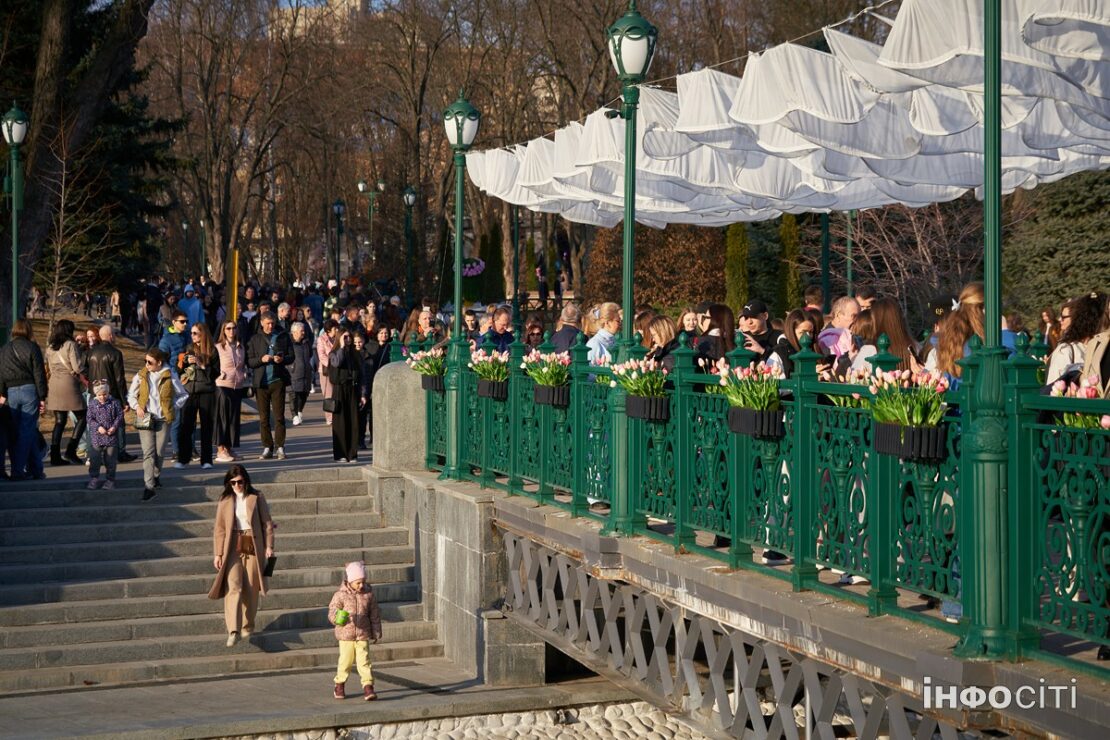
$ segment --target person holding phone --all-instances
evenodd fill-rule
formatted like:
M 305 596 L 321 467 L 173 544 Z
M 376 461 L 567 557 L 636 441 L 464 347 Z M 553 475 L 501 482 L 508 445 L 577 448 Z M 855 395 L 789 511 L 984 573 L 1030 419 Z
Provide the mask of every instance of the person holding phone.
M 765 361 L 770 358 L 782 335 L 770 328 L 768 324 L 769 312 L 765 303 L 759 300 L 752 300 L 743 307 L 738 324 L 744 338 L 744 348 L 758 355 L 757 361 Z
M 259 323 L 260 331 L 251 338 L 247 350 L 247 363 L 253 372 L 253 382 L 259 414 L 260 431 L 263 448 L 261 459 L 269 459 L 275 456 L 280 460 L 286 458 L 285 447 L 286 427 L 284 418 L 286 390 L 291 380 L 288 368 L 295 361 L 288 335 L 277 330 L 274 314 L 265 313 Z M 271 432 L 271 420 L 274 428 Z

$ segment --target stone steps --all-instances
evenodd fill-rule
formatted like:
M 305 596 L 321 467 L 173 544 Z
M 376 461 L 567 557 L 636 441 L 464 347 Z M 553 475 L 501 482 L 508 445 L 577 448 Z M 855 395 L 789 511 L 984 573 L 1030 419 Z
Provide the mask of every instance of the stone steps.
M 0 649 L 46 646 L 55 647 L 78 644 L 156 638 L 161 639 L 174 638 L 185 635 L 220 635 L 223 628 L 222 613 L 209 613 L 146 618 L 139 620 L 118 620 L 88 621 L 80 623 L 79 629 L 60 628 L 55 624 L 30 624 L 6 627 L 0 631 Z M 256 628 L 260 633 L 269 630 L 289 630 L 305 628 L 329 628 L 325 606 L 314 609 L 288 610 L 260 608 L 256 618 Z M 418 602 L 378 602 L 383 622 L 409 622 L 422 624 L 423 606 Z
M 137 560 L 186 556 L 212 555 L 211 527 L 209 523 L 206 534 L 190 537 L 180 531 L 174 539 L 139 539 L 121 542 L 91 542 L 26 545 L 0 547 L 0 564 L 33 564 L 47 562 L 64 562 L 110 560 Z M 339 552 L 407 543 L 408 531 L 400 528 L 387 528 L 287 534 L 279 531 L 275 547 L 278 553 L 290 551 L 329 549 Z M 138 535 L 145 534 L 140 527 L 135 529 Z
M 325 608 L 341 580 L 343 563 L 362 557 L 383 615 L 383 644 L 370 647 L 373 661 L 391 661 L 443 656 L 434 622 L 426 622 L 408 528 L 383 526 L 360 470 L 341 467 L 307 470 L 277 470 L 255 476 L 275 518 L 278 566 L 260 605 L 254 636 L 227 649 L 221 602 L 206 598 L 215 574 L 212 565 L 212 521 L 222 488 L 220 475 L 164 476 L 165 486 L 153 502 L 140 503 L 141 482 L 131 480 L 114 491 L 88 491 L 77 481 L 22 483 L 6 486 L 0 496 L 0 695 L 100 685 L 116 685 L 331 667 L 338 653 Z
M 57 581 L 75 581 L 172 576 L 205 573 L 211 575 L 212 559 L 210 551 L 203 555 L 135 561 L 116 560 L 69 563 L 27 564 L 0 566 L 0 584 L 44 584 Z M 335 550 L 316 550 L 288 551 L 282 550 L 278 555 L 278 570 L 282 571 L 318 567 L 326 567 L 336 572 Z M 412 552 L 408 544 L 400 544 L 356 549 L 345 554 L 349 560 L 362 559 L 368 566 L 412 561 Z M 0 606 L 4 602 L 0 596 Z
M 219 655 L 169 660 L 144 660 L 100 666 L 67 666 L 0 673 L 0 691 L 7 695 L 100 685 L 126 685 L 214 677 L 244 677 L 257 674 L 318 669 L 321 673 L 321 682 L 326 691 L 331 678 L 327 669 L 334 670 L 338 655 L 335 644 L 325 648 L 286 649 L 280 652 L 260 652 L 250 643 L 242 643 L 232 648 L 222 648 L 224 637 L 208 636 L 210 640 L 217 642 L 224 652 Z M 442 657 L 444 648 L 437 640 L 424 640 L 370 645 L 369 652 L 372 663 L 377 664 L 395 661 Z

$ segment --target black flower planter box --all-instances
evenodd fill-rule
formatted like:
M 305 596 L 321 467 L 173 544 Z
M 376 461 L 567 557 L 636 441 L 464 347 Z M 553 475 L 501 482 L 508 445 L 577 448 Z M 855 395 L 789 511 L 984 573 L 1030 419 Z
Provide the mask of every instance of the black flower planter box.
M 554 386 L 535 385 L 534 388 L 534 402 L 541 405 L 549 405 L 559 407 L 565 407 L 569 406 L 570 398 L 570 385 Z
M 935 427 L 904 427 L 900 425 L 887 423 L 876 423 L 873 427 L 873 441 L 875 452 L 895 456 L 908 461 L 939 461 L 947 458 L 947 424 L 941 424 Z
M 421 375 L 421 385 L 424 391 L 433 391 L 443 393 L 445 389 L 443 375 Z
M 730 407 L 727 416 L 729 429 L 735 433 L 762 439 L 782 439 L 785 435 L 785 428 L 782 410 L 756 410 L 737 407 Z
M 626 412 L 629 418 L 637 418 L 652 421 L 666 421 L 670 418 L 669 407 L 670 398 L 666 396 L 654 397 L 645 397 L 630 395 L 626 397 Z
M 479 397 L 489 398 L 500 401 L 505 401 L 508 396 L 508 381 L 494 381 L 482 379 L 478 379 L 477 392 Z

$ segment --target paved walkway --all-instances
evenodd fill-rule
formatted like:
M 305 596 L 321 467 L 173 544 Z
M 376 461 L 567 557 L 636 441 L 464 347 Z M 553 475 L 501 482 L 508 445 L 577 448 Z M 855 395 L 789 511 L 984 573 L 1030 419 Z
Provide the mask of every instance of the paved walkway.
M 238 678 L 167 685 L 76 691 L 18 697 L 0 698 L 0 738 L 47 738 L 80 737 L 163 740 L 286 732 L 297 730 L 359 726 L 437 718 L 527 711 L 535 709 L 579 706 L 630 700 L 632 696 L 600 678 L 581 679 L 542 687 L 497 689 L 485 687 L 444 658 L 386 664 L 375 667 L 375 686 L 380 698 L 375 702 L 364 702 L 359 694 L 341 702 L 332 698 L 331 671 Z M 357 676 L 352 675 L 347 684 L 349 694 L 358 691 Z

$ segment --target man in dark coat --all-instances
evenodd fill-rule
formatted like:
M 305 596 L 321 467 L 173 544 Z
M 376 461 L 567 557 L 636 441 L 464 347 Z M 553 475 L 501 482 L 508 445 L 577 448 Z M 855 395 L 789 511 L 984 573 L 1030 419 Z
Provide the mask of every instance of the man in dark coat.
M 101 325 L 99 332 L 100 342 L 91 348 L 87 354 L 88 376 L 91 383 L 97 380 L 108 380 L 110 395 L 120 402 L 125 412 L 129 408 L 127 403 L 128 385 L 125 377 L 123 353 L 114 346 L 115 332 L 112 325 Z M 118 460 L 123 463 L 132 461 L 137 458 L 126 451 L 126 426 L 121 424 L 117 429 Z
M 572 303 L 568 303 L 562 309 L 559 321 L 560 327 L 551 337 L 551 343 L 557 353 L 568 352 L 574 345 L 578 337 L 582 333 L 579 327 L 580 315 L 578 307 Z
M 285 418 L 285 391 L 291 381 L 288 366 L 294 363 L 295 358 L 288 335 L 277 331 L 273 313 L 261 315 L 259 332 L 252 337 L 247 347 L 247 366 L 253 370 L 253 383 L 259 415 L 260 430 L 263 446 L 262 459 L 269 459 L 275 456 L 279 459 L 286 459 L 284 445 L 286 433 Z M 270 428 L 272 418 L 274 427 L 273 434 Z

